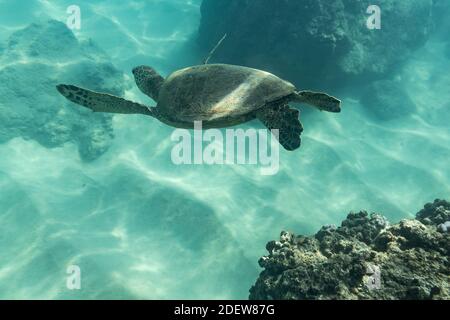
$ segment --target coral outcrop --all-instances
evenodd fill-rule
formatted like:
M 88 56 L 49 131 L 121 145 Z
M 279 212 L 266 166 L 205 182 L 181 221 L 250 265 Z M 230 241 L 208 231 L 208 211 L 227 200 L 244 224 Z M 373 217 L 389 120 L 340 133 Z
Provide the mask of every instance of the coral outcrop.
M 444 228 L 450 220 L 450 203 L 442 199 L 426 205 L 416 216 L 416 219 L 404 220 L 391 226 L 382 215 L 364 212 L 350 213 L 340 227 L 325 226 L 313 236 L 298 236 L 282 231 L 280 241 L 272 241 L 267 244 L 268 255 L 260 259 L 259 264 L 264 270 L 250 291 L 250 299 L 450 299 L 450 233 Z
M 52 20 L 42 23 L 35 23 L 13 33 L 1 51 L 0 66 L 0 133 L 0 144 L 16 137 L 35 140 L 47 148 L 58 147 L 68 142 L 75 143 L 78 147 L 81 158 L 87 161 L 94 160 L 106 151 L 110 145 L 113 135 L 111 115 L 97 114 L 71 104 L 59 95 L 55 88 L 57 83 L 71 83 L 97 90 L 119 95 L 124 94 L 124 75 L 109 62 L 108 56 L 91 41 L 79 41 L 64 23 Z

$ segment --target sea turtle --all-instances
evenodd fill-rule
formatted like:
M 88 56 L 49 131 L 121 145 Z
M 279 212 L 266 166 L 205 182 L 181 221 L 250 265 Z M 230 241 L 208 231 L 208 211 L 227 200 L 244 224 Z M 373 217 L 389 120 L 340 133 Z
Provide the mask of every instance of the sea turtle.
M 270 73 L 246 67 L 223 64 L 204 64 L 183 69 L 175 72 L 165 79 L 152 68 L 147 66 L 140 66 L 133 69 L 136 84 L 142 92 L 157 102 L 156 107 L 150 107 L 108 94 L 95 92 L 70 85 L 61 84 L 57 86 L 58 91 L 69 100 L 97 112 L 103 112 L 127 114 L 143 114 L 151 116 L 172 127 L 189 129 L 194 128 L 194 122 L 202 121 L 202 128 L 222 128 L 237 125 L 258 118 L 268 129 L 279 129 L 278 141 L 287 150 L 296 150 L 300 145 L 301 141 L 300 136 L 303 130 L 302 126 L 299 120 L 299 111 L 289 107 L 289 102 L 296 102 L 309 104 L 321 110 L 332 112 L 340 112 L 340 100 L 323 93 L 319 93 L 308 91 L 298 91 L 294 85 Z

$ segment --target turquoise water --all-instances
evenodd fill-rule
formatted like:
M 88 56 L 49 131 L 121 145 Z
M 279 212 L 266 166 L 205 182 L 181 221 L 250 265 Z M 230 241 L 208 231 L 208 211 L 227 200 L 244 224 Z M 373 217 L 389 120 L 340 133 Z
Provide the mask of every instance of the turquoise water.
M 92 89 L 103 89 L 142 103 L 153 104 L 134 84 L 130 69 L 141 64 L 151 65 L 164 75 L 204 60 L 192 44 L 200 22 L 200 0 L 128 1 L 76 1 L 81 8 L 81 28 L 72 34 L 62 23 L 67 19 L 66 9 L 73 1 L 24 1 L 0 0 L 0 298 L 62 299 L 67 298 L 193 299 L 246 298 L 260 271 L 257 261 L 265 252 L 265 244 L 285 230 L 308 234 L 317 231 L 322 225 L 340 222 L 349 211 L 363 209 L 382 213 L 394 222 L 414 215 L 425 203 L 437 198 L 448 198 L 450 191 L 450 75 L 449 45 L 444 40 L 448 35 L 440 29 L 404 63 L 395 76 L 415 107 L 415 112 L 382 120 L 366 110 L 354 89 L 337 92 L 343 101 L 343 112 L 339 115 L 309 111 L 302 120 L 305 127 L 302 149 L 292 152 L 280 151 L 280 170 L 276 176 L 262 176 L 258 166 L 177 166 L 171 161 L 172 129 L 152 118 L 136 115 L 94 115 L 64 100 L 53 87 L 60 82 L 76 82 Z M 75 264 L 81 268 L 81 290 L 68 290 L 66 268 Z

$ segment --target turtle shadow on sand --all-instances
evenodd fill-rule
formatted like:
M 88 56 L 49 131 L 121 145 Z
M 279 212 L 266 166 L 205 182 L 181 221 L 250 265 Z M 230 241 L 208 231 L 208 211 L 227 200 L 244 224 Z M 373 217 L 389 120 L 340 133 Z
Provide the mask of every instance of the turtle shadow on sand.
M 300 91 L 292 84 L 268 72 L 245 67 L 223 64 L 209 64 L 205 64 L 186 68 L 175 72 L 165 79 L 152 68 L 145 66 L 140 66 L 133 69 L 134 77 L 137 85 L 142 92 L 158 103 L 155 107 L 150 107 L 108 94 L 95 92 L 72 85 L 59 84 L 56 89 L 69 100 L 97 112 L 128 114 L 142 114 L 151 116 L 168 125 L 177 128 L 194 129 L 194 122 L 201 121 L 203 128 L 224 128 L 244 123 L 258 118 L 269 130 L 278 129 L 279 135 L 278 140 L 285 149 L 291 151 L 300 147 L 303 128 L 299 120 L 299 111 L 290 107 L 289 102 L 305 103 L 321 110 L 332 112 L 340 112 L 340 100 L 326 94 L 309 91 Z

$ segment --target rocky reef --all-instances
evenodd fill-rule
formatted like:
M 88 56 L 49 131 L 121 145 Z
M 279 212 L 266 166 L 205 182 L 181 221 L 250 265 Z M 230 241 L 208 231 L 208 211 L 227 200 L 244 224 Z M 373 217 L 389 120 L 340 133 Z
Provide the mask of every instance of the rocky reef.
M 349 0 L 300 0 L 294 1 L 282 0 L 278 1 L 268 0 L 251 1 L 231 0 L 204 0 L 201 9 L 202 18 L 199 33 L 199 45 L 206 54 L 224 34 L 229 35 L 214 59 L 218 62 L 240 64 L 265 69 L 276 73 L 305 87 L 320 84 L 322 89 L 327 82 L 330 87 L 343 84 L 347 81 L 383 77 L 404 62 L 414 51 L 425 43 L 433 26 L 433 0 L 414 0 L 406 1 L 384 0 L 376 1 L 381 10 L 382 23 L 381 30 L 370 30 L 367 26 L 369 2 Z
M 79 41 L 63 22 L 52 20 L 44 22 L 31 24 L 23 29 L 13 32 L 0 51 L 0 116 L 0 144 L 15 138 L 32 139 L 49 148 L 58 147 L 68 142 L 77 144 L 81 159 L 87 161 L 94 160 L 107 150 L 113 137 L 112 124 L 112 116 L 103 114 L 95 114 L 68 102 L 59 95 L 55 88 L 57 83 L 71 83 L 97 90 L 119 95 L 124 93 L 124 75 L 111 64 L 107 55 L 90 40 Z
M 448 226 L 450 219 L 450 203 L 444 200 L 437 200 L 426 205 L 422 211 L 418 212 L 415 219 L 403 220 L 396 224 L 390 225 L 386 219 L 379 214 L 370 214 L 366 212 L 350 213 L 340 227 L 325 226 L 313 236 L 297 236 L 282 231 L 280 241 L 272 241 L 267 244 L 269 255 L 261 258 L 259 264 L 264 270 L 250 290 L 250 299 L 433 299 L 450 299 L 450 235 Z

